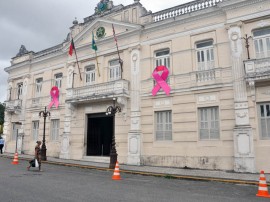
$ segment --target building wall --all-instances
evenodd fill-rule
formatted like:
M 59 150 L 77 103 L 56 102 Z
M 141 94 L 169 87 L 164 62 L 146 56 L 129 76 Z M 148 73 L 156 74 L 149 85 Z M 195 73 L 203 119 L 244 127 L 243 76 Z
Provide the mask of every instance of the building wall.
M 251 35 L 254 29 L 270 26 L 270 21 L 268 15 L 269 6 L 267 1 L 236 1 L 226 0 L 221 2 L 216 6 L 155 22 L 152 21 L 155 14 L 148 12 L 139 4 L 124 8 L 119 11 L 106 15 L 84 24 L 76 24 L 70 29 L 74 38 L 82 77 L 81 82 L 75 56 L 68 56 L 69 42 L 64 43 L 61 50 L 38 57 L 34 54 L 13 59 L 13 64 L 6 70 L 9 74 L 9 85 L 15 89 L 18 82 L 24 82 L 25 93 L 23 94 L 21 111 L 7 111 L 4 132 L 6 136 L 6 152 L 14 152 L 16 141 L 11 139 L 12 129 L 12 123 L 17 122 L 23 123 L 19 133 L 23 135 L 23 151 L 28 154 L 34 154 L 35 141 L 32 136 L 32 121 L 39 120 L 39 141 L 43 137 L 43 118 L 39 118 L 38 114 L 50 101 L 49 91 L 54 84 L 54 74 L 63 72 L 62 86 L 60 90 L 60 105 L 57 110 L 54 106 L 50 111 L 52 116 L 46 120 L 46 135 L 47 155 L 57 157 L 81 160 L 86 159 L 87 115 L 98 113 L 105 113 L 108 106 L 112 104 L 112 99 L 115 95 L 109 93 L 105 96 L 93 95 L 87 94 L 88 98 L 76 97 L 76 92 L 83 88 L 87 92 L 93 89 L 104 89 L 105 83 L 109 81 L 109 61 L 118 58 L 110 24 L 114 23 L 117 35 L 121 59 L 124 61 L 122 80 L 128 82 L 128 92 L 120 93 L 117 103 L 122 108 L 122 112 L 116 114 L 115 124 L 116 146 L 120 163 L 169 167 L 230 170 L 235 170 L 239 172 L 252 172 L 262 170 L 269 172 L 270 162 L 266 157 L 270 147 L 270 140 L 261 140 L 258 118 L 258 103 L 269 102 L 269 81 L 261 80 L 253 87 L 245 80 L 244 64 L 247 57 L 244 41 L 240 38 L 246 34 Z M 171 88 L 171 95 L 166 95 L 162 90 L 154 97 L 151 92 L 154 85 L 152 74 L 156 66 L 155 54 L 158 50 L 169 50 L 170 67 L 169 84 Z M 218 107 L 219 120 L 219 139 L 200 140 L 199 110 L 206 107 Z M 92 64 L 96 65 L 95 54 L 91 48 L 92 37 L 91 32 L 98 26 L 104 26 L 106 30 L 106 36 L 96 41 L 98 47 L 99 77 L 96 70 L 96 84 L 86 89 L 85 74 L 85 67 Z M 213 74 L 203 72 L 198 70 L 196 51 L 196 43 L 212 40 L 213 44 L 214 66 L 212 70 Z M 172 122 L 172 139 L 168 141 L 156 141 L 156 131 L 155 112 L 171 110 Z M 241 130 L 247 133 L 252 140 L 247 145 L 243 144 L 243 148 L 251 148 L 247 156 L 238 151 L 241 144 L 237 139 Z M 60 119 L 59 139 L 55 142 L 50 139 L 51 119 Z M 248 122 L 245 126 L 238 121 L 239 110 L 237 106 L 247 103 L 247 111 L 244 117 L 248 117 Z M 35 98 L 35 80 L 41 77 L 43 78 L 42 94 L 40 98 Z M 240 85 L 245 86 L 243 94 L 247 93 L 247 97 L 239 97 L 236 92 Z M 250 58 L 256 58 L 252 40 L 250 46 Z M 241 34 L 234 43 L 231 34 Z M 72 74 L 76 73 L 73 79 Z

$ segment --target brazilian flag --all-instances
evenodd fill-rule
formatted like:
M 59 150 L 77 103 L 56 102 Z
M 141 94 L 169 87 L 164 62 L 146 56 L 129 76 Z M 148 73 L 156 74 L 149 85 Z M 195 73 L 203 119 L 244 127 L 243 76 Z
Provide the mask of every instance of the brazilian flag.
M 97 51 L 97 47 L 96 43 L 94 39 L 94 33 L 92 31 L 92 49 L 96 51 Z

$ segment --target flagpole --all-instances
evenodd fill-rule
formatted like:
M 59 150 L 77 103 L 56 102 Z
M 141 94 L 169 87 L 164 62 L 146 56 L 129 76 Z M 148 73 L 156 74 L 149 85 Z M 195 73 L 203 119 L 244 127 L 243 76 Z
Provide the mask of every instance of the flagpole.
M 113 33 L 116 45 L 118 55 L 121 71 L 121 79 L 122 77 L 123 69 L 122 64 L 123 66 L 123 62 L 121 58 L 120 59 L 120 55 L 117 41 L 114 28 L 114 25 L 112 24 Z
M 76 60 L 78 67 L 79 72 L 81 81 L 82 81 L 82 79 L 79 65 L 78 60 L 77 54 L 76 51 L 75 44 L 74 46 L 74 50 L 76 58 Z M 72 39 L 73 41 L 73 38 Z
M 92 30 L 92 48 L 95 52 L 95 56 L 97 57 L 95 57 L 97 65 L 98 73 L 98 74 L 100 78 L 100 73 L 98 60 L 97 53 L 97 48 L 94 38 L 94 34 Z
M 100 76 L 99 64 L 98 61 L 97 56 L 97 52 L 95 51 L 96 60 L 98 72 L 99 78 Z

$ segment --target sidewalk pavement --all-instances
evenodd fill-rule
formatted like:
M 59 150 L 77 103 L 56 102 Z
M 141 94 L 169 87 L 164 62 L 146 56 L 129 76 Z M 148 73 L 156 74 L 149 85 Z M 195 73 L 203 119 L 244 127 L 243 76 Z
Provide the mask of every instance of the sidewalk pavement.
M 119 164 L 120 172 L 123 173 L 137 174 L 151 176 L 163 177 L 175 179 L 197 180 L 204 181 L 213 181 L 238 184 L 243 184 L 258 185 L 259 179 L 260 178 L 259 173 L 252 174 L 250 173 L 238 173 L 231 171 L 209 170 L 191 169 L 175 168 L 165 167 L 143 166 L 136 166 Z M 72 160 L 55 158 L 51 157 L 47 157 L 47 161 L 41 162 L 43 163 L 82 168 L 91 169 L 111 171 L 114 169 L 109 169 L 109 164 L 105 163 L 100 163 L 92 162 L 84 160 Z M 34 159 L 32 155 L 19 154 L 19 160 L 29 160 Z M 1 157 L 13 159 L 14 154 L 10 153 L 5 153 L 0 156 Z M 270 174 L 265 174 L 267 181 L 269 187 L 270 185 Z

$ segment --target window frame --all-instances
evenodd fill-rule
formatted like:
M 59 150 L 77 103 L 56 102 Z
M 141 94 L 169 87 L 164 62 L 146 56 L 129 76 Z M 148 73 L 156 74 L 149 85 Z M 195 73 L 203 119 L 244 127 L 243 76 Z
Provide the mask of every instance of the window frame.
M 23 82 L 19 82 L 18 84 L 17 82 L 17 99 L 22 99 L 23 91 Z
M 265 28 L 253 30 L 253 39 L 254 51 L 256 59 L 260 59 L 270 57 L 270 26 Z M 263 31 L 266 30 L 266 34 L 259 34 L 256 36 L 255 37 L 256 33 L 257 32 Z M 267 33 L 268 31 L 269 33 Z
M 214 45 L 214 41 L 213 39 L 209 39 L 207 40 L 199 41 L 195 43 L 196 59 L 196 65 L 197 71 L 207 71 L 215 68 L 215 62 Z M 206 44 L 210 42 L 212 44 L 203 46 L 201 45 Z M 203 47 L 198 47 L 200 45 Z
M 39 136 L 39 121 L 35 120 L 36 121 L 32 121 L 32 136 L 33 140 L 37 141 Z M 35 127 L 36 126 L 38 127 Z
M 268 130 L 269 132 L 267 123 L 269 120 L 269 129 L 270 129 L 270 103 L 268 102 L 262 102 L 264 103 L 259 103 L 257 104 L 258 108 L 257 112 L 258 114 L 259 130 L 259 134 L 260 140 L 270 140 L 270 132 L 267 133 L 265 137 L 263 136 L 262 125 L 261 107 L 263 104 L 266 114 L 267 112 L 266 104 L 267 105 L 269 106 L 268 108 L 269 112 L 268 111 L 269 115 L 265 117 L 267 118 L 262 118 L 267 122 L 265 123 L 266 129 L 266 133 Z
M 172 121 L 172 110 L 165 110 L 163 111 L 155 111 L 154 114 L 154 127 L 155 141 L 162 142 L 167 141 L 171 141 L 173 140 L 172 127 L 173 122 Z M 160 121 L 162 122 L 158 122 L 159 117 L 160 118 L 162 119 L 164 119 Z M 157 133 L 162 133 L 161 135 Z M 162 130 L 158 129 L 161 128 L 162 128 Z M 162 138 L 160 137 L 158 136 L 162 136 Z M 166 134 L 167 133 L 169 134 Z
M 114 59 L 114 60 L 109 61 L 109 81 L 113 81 L 121 79 L 122 75 L 120 64 L 118 59 Z M 117 60 L 117 64 L 112 65 L 111 63 L 114 62 L 116 62 Z
M 164 48 L 166 49 L 161 49 L 154 51 L 154 63 L 155 65 L 153 70 L 158 66 L 165 66 L 167 67 L 169 71 L 169 75 L 166 80 L 167 83 L 170 84 L 170 75 L 172 74 L 171 69 L 171 64 L 170 49 L 168 48 Z M 168 53 L 167 54 L 163 54 L 159 56 L 156 55 L 159 53 L 165 52 L 168 51 Z M 156 80 L 153 79 L 153 86 L 157 85 L 156 84 Z
M 42 90 L 43 78 L 41 77 L 39 78 L 37 78 L 35 84 L 35 97 L 40 97 L 41 95 Z
M 198 126 L 199 140 L 202 141 L 211 141 L 220 140 L 220 116 L 219 107 L 217 106 L 209 106 L 207 107 L 202 107 L 198 108 Z M 209 137 L 205 138 L 203 137 L 202 130 L 207 130 L 208 135 L 207 136 Z M 216 137 L 211 136 L 211 129 L 213 132 L 213 130 L 217 132 Z M 211 113 L 213 108 L 215 110 L 214 117 L 211 116 L 214 115 Z M 206 113 L 207 113 L 205 118 L 205 114 L 202 114 L 203 110 L 207 110 Z M 213 125 L 213 121 L 215 126 L 217 125 L 217 127 L 208 127 Z M 202 124 L 203 122 L 205 126 L 207 125 L 207 127 L 203 127 L 202 128 Z M 213 119 L 214 118 L 214 121 Z
M 51 141 L 57 141 L 59 140 L 60 128 L 60 119 L 51 119 L 51 124 L 50 137 Z M 56 123 L 58 124 L 53 124 Z M 58 127 L 53 127 L 56 126 Z
M 164 49 L 156 50 L 154 53 L 154 69 L 158 66 L 166 66 L 169 70 L 170 72 L 171 70 L 171 60 L 170 55 L 171 53 L 169 48 Z M 164 54 L 157 56 L 158 53 L 166 52 L 167 51 L 169 52 L 166 54 Z
M 62 86 L 63 73 L 56 73 L 54 76 L 54 86 L 57 86 L 59 90 Z
M 95 84 L 96 80 L 96 69 L 94 64 L 89 65 L 85 66 L 85 81 L 86 85 L 91 85 Z M 94 68 L 90 70 L 88 70 L 86 69 L 89 68 Z M 89 80 L 89 81 L 86 80 L 90 79 Z

